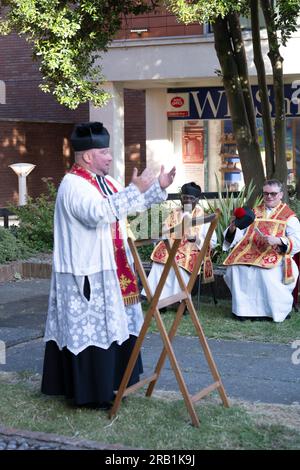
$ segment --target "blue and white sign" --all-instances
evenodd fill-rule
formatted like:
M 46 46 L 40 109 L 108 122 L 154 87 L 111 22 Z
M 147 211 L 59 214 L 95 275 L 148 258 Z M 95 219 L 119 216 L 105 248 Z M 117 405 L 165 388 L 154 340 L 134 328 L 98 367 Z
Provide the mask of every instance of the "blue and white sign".
M 223 87 L 202 87 L 200 88 L 188 88 L 168 89 L 168 119 L 230 119 L 230 114 L 225 91 Z M 286 117 L 300 117 L 300 80 L 295 80 L 292 84 L 284 85 L 286 113 Z M 261 104 L 257 85 L 251 87 L 254 104 L 256 113 L 256 117 L 261 117 Z M 269 84 L 268 88 L 271 111 L 272 116 L 274 117 L 274 95 L 273 86 Z M 180 107 L 177 105 L 181 103 L 185 103 L 185 111 L 189 108 L 189 114 L 184 113 L 180 114 Z M 172 114 L 170 110 L 172 106 L 171 101 L 177 104 L 176 113 Z M 186 99 L 187 94 L 189 102 L 187 107 Z

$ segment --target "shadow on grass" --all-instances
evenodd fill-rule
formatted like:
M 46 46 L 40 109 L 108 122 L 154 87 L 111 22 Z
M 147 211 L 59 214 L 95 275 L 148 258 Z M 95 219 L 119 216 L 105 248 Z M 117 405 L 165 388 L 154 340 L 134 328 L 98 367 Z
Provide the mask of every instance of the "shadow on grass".
M 228 409 L 222 406 L 219 399 L 212 397 L 202 400 L 196 407 L 201 423 L 199 428 L 192 427 L 183 400 L 153 397 L 147 398 L 137 395 L 129 397 L 120 409 L 116 418 L 110 422 L 106 412 L 68 407 L 63 399 L 46 397 L 40 394 L 37 381 L 33 384 L 20 379 L 19 383 L 5 383 L 0 380 L 1 408 L 1 424 L 4 426 L 58 434 L 79 439 L 88 439 L 108 444 L 120 444 L 138 449 L 293 449 L 300 448 L 300 434 L 299 429 L 283 426 L 281 420 L 256 419 L 255 408 L 251 413 L 242 405 L 235 405 Z M 297 408 L 298 418 L 300 412 Z
M 300 312 L 292 311 L 290 319 L 280 323 L 251 321 L 239 322 L 232 317 L 231 310 L 231 300 L 219 300 L 216 306 L 209 298 L 202 298 L 198 313 L 198 317 L 203 328 L 205 335 L 209 338 L 251 341 L 281 343 L 290 343 L 300 337 Z M 194 325 L 188 315 L 182 317 L 177 334 L 182 335 L 196 336 Z M 169 308 L 166 313 L 161 315 L 168 331 L 175 317 L 176 310 Z M 157 332 L 156 323 L 153 318 L 149 331 L 153 332 Z M 144 301 L 143 307 L 145 313 L 148 307 L 148 303 Z M 196 299 L 194 299 L 194 305 L 196 305 Z

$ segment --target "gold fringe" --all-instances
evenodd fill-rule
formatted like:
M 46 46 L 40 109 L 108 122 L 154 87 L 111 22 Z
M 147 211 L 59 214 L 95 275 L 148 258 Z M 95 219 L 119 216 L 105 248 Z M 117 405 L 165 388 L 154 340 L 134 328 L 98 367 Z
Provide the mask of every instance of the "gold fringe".
M 133 294 L 125 297 L 123 297 L 124 305 L 126 306 L 133 305 L 140 302 L 140 298 L 139 294 Z

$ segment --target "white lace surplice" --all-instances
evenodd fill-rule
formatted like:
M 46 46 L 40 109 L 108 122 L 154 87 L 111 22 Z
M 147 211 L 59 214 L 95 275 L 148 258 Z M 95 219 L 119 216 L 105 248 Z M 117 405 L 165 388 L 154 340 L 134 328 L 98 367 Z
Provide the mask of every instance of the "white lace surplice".
M 141 305 L 137 304 L 125 307 L 115 271 L 103 271 L 89 276 L 91 292 L 90 301 L 85 298 L 83 294 L 84 276 L 76 276 L 64 273 L 52 273 L 48 315 L 44 341 L 55 340 L 61 350 L 65 345 L 72 353 L 77 354 L 90 345 L 98 346 L 106 350 L 115 340 L 120 345 L 131 335 L 138 336 L 143 320 Z
M 130 335 L 138 336 L 143 322 L 143 315 L 140 303 L 125 307 L 116 270 L 112 269 L 101 270 L 99 265 L 99 271 L 88 275 L 91 293 L 89 302 L 83 294 L 85 275 L 76 275 L 69 272 L 58 272 L 53 270 L 51 281 L 48 312 L 44 341 L 54 340 L 60 349 L 66 347 L 76 355 L 91 345 L 106 349 L 115 341 L 120 345 L 128 339 Z M 110 200 L 118 218 L 135 208 L 133 201 L 125 201 L 124 194 L 120 192 L 114 194 Z M 157 180 L 147 192 L 143 194 L 145 209 L 153 204 L 161 202 L 167 198 L 166 192 L 161 190 Z M 126 187 L 126 194 L 136 194 L 135 186 Z M 129 255 L 129 248 L 126 239 L 124 241 L 126 250 Z M 108 244 L 103 243 L 103 251 L 108 250 Z M 65 250 L 61 249 L 61 259 Z M 107 256 L 107 252 L 102 256 Z

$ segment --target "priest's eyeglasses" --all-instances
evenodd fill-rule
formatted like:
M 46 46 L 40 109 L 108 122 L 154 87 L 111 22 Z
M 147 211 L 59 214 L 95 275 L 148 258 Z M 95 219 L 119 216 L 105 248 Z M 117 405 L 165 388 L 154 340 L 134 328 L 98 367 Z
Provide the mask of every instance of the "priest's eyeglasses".
M 278 192 L 263 192 L 263 196 L 266 197 L 270 196 L 270 197 L 274 198 L 280 193 Z

